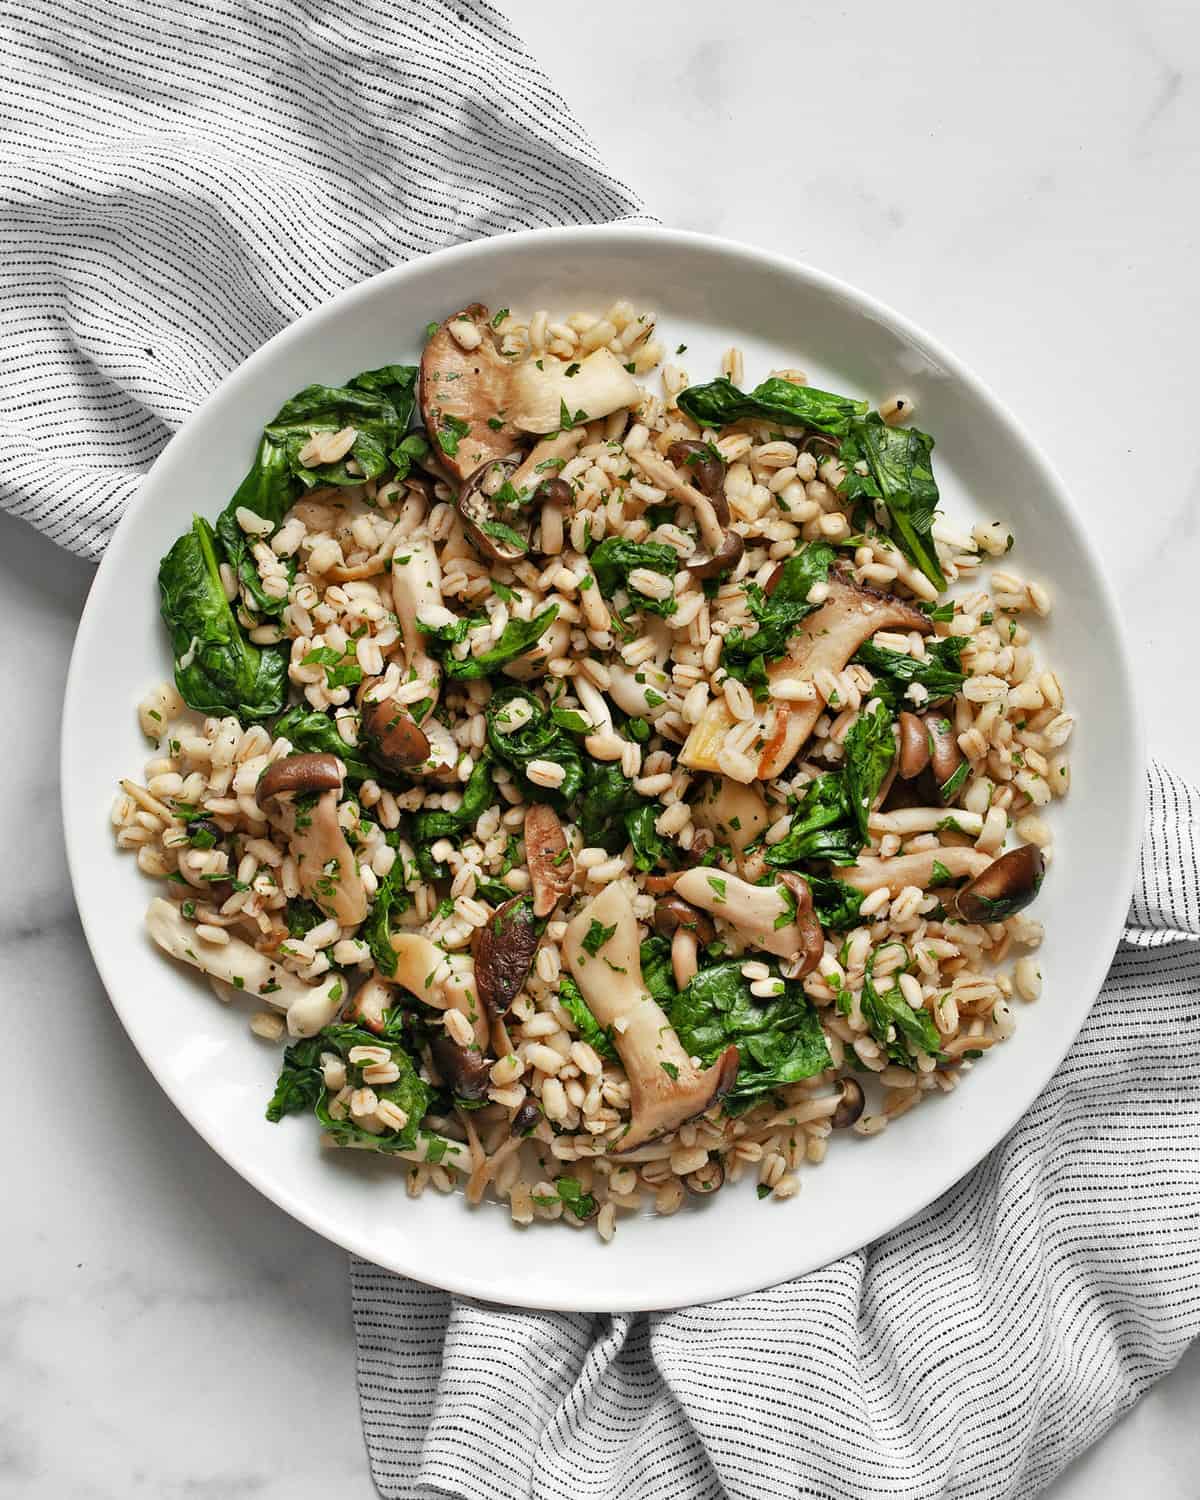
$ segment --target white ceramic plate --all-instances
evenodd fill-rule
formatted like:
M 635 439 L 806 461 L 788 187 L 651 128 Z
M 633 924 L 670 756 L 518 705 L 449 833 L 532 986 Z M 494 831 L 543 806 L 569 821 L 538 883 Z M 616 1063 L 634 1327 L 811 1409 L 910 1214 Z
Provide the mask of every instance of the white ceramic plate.
M 1140 830 L 1142 757 L 1133 687 L 1115 600 L 1065 489 L 1001 404 L 947 352 L 886 308 L 823 274 L 735 244 L 660 230 L 614 227 L 515 234 L 469 244 L 387 272 L 345 293 L 280 333 L 228 378 L 168 445 L 112 539 L 80 625 L 66 693 L 62 780 L 71 876 L 90 947 L 117 1012 L 153 1074 L 196 1129 L 248 1181 L 313 1230 L 384 1266 L 481 1299 L 575 1310 L 663 1308 L 740 1294 L 812 1269 L 887 1232 L 946 1190 L 1010 1130 L 1061 1060 L 1097 993 L 1123 924 Z M 263 1118 L 279 1055 L 249 1034 L 244 1015 L 217 1004 L 206 982 L 168 961 L 145 939 L 141 918 L 154 888 L 113 844 L 108 813 L 120 776 L 139 773 L 147 754 L 134 707 L 147 688 L 170 674 L 170 653 L 157 610 L 156 563 L 196 511 L 214 518 L 245 472 L 261 426 L 297 388 L 419 355 L 423 325 L 472 300 L 520 309 L 601 309 L 618 294 L 659 311 L 663 339 L 697 380 L 711 378 L 729 344 L 743 348 L 748 384 L 780 365 L 804 367 L 815 385 L 881 400 L 899 389 L 915 397 L 921 426 L 934 434 L 945 510 L 960 520 L 1003 518 L 1018 539 L 1011 566 L 1053 586 L 1055 614 L 1038 632 L 1038 650 L 1061 672 L 1081 726 L 1072 747 L 1072 794 L 1052 809 L 1057 854 L 1036 909 L 1049 934 L 1041 955 L 1045 998 L 1020 1012 L 1017 1036 L 979 1065 L 955 1094 L 931 1100 L 876 1139 L 835 1138 L 824 1166 L 803 1172 L 803 1193 L 787 1203 L 758 1202 L 750 1182 L 669 1218 L 626 1218 L 610 1247 L 592 1233 L 542 1226 L 519 1232 L 496 1203 L 471 1211 L 460 1197 L 409 1200 L 395 1163 L 320 1149 L 315 1123 L 298 1117 L 271 1126 Z

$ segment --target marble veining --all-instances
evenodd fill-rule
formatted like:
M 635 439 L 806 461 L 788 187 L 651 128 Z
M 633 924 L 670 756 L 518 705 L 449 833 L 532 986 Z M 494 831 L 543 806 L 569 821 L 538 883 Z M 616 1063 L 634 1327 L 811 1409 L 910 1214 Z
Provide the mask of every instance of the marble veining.
M 723 0 L 614 0 L 592 11 L 543 0 L 507 0 L 509 12 L 618 175 L 631 182 L 666 223 L 724 234 L 792 254 L 857 283 L 930 328 L 996 388 L 1037 435 L 1078 496 L 1123 599 L 1153 749 L 1186 774 L 1200 776 L 1200 703 L 1180 686 L 1181 641 L 1192 634 L 1200 553 L 1200 462 L 1191 443 L 1200 309 L 1196 288 L 1200 10 L 1168 0 L 1055 7 L 1029 0 L 970 15 L 951 0 L 910 7 L 902 18 L 882 0 L 841 8 L 758 0 L 731 9 Z M 85 951 L 67 883 L 57 801 L 57 739 L 66 660 L 92 571 L 7 517 L 0 517 L 0 626 L 20 707 L 8 709 L 0 816 L 0 992 L 6 1000 L 9 1125 L 2 1148 L 7 1231 L 0 1266 L 0 1493 L 28 1500 L 80 1500 L 368 1497 L 372 1494 L 358 1422 L 345 1257 L 266 1203 L 218 1160 L 170 1107 L 120 1030 Z M 1200 1461 L 1200 1355 L 1195 1352 L 1051 1491 L 1056 1500 L 1192 1497 Z

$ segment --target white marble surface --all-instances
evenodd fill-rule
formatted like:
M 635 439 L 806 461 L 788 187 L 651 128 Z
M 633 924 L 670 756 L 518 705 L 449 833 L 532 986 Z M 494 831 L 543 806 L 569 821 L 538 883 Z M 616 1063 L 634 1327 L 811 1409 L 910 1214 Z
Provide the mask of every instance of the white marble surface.
M 1200 11 L 1184 0 L 964 6 L 949 0 L 908 5 L 615 0 L 589 10 L 552 0 L 507 0 L 509 10 L 618 173 L 636 186 L 665 222 L 734 236 L 795 255 L 857 283 L 925 324 L 978 369 L 1038 435 L 1094 520 L 1097 541 L 1125 598 L 1153 748 L 1190 776 L 1200 775 L 1200 705 L 1177 687 L 1200 561 L 1200 483 L 1192 442 L 1200 319 L 1195 273 L 1200 122 Z M 344 1257 L 253 1194 L 176 1117 L 120 1032 L 84 950 L 67 883 L 58 822 L 55 747 L 68 650 L 91 572 L 8 518 L 0 518 L 0 628 L 22 682 L 19 733 L 5 735 L 8 772 L 0 805 L 0 986 L 9 1016 L 10 1124 L 2 1147 L 6 1234 L 0 1266 L 0 1492 L 23 1498 L 259 1495 L 263 1500 L 372 1495 L 358 1422 Z M 1196 1352 L 1052 1490 L 1056 1500 L 1111 1500 L 1131 1494 L 1191 1500 L 1200 1470 L 1200 1355 Z M 49 1112 L 17 1058 L 28 1049 L 50 1066 L 59 1099 Z

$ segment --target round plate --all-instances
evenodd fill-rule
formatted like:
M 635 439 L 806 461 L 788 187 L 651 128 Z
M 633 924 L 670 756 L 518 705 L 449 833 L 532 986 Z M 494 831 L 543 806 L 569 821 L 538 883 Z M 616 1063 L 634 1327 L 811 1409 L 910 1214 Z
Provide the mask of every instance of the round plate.
M 1034 1099 L 1069 1046 L 1097 993 L 1123 926 L 1140 832 L 1143 763 L 1133 685 L 1115 602 L 1088 537 L 1060 481 L 999 401 L 937 344 L 887 309 L 827 275 L 742 246 L 690 234 L 617 226 L 508 235 L 455 248 L 382 274 L 347 291 L 277 335 L 222 384 L 167 446 L 114 534 L 92 589 L 76 642 L 65 698 L 62 783 L 70 871 L 90 949 L 122 1022 L 158 1082 L 209 1144 L 270 1199 L 315 1230 L 378 1264 L 483 1300 L 575 1310 L 661 1309 L 748 1292 L 810 1270 L 887 1232 L 946 1190 L 1006 1134 Z M 662 339 L 696 380 L 710 379 L 730 344 L 743 349 L 748 385 L 778 366 L 801 366 L 816 385 L 880 401 L 900 389 L 916 399 L 918 423 L 935 436 L 944 509 L 953 520 L 1002 519 L 1016 536 L 1012 568 L 1051 585 L 1056 609 L 1036 631 L 1038 652 L 1061 673 L 1082 728 L 1073 743 L 1071 796 L 1050 809 L 1057 853 L 1035 913 L 1045 924 L 1043 1000 L 1020 1011 L 1016 1036 L 973 1069 L 957 1092 L 932 1099 L 877 1138 L 835 1137 L 823 1166 L 802 1172 L 803 1192 L 791 1202 L 757 1201 L 751 1181 L 667 1218 L 623 1217 L 613 1244 L 544 1224 L 520 1232 L 500 1203 L 470 1211 L 461 1197 L 406 1197 L 402 1164 L 321 1149 L 314 1121 L 264 1121 L 279 1054 L 250 1035 L 244 1015 L 218 1004 L 206 982 L 163 957 L 145 937 L 141 917 L 156 888 L 114 844 L 108 815 L 119 777 L 139 774 L 149 752 L 136 724 L 136 701 L 172 667 L 157 607 L 156 564 L 195 511 L 214 518 L 247 470 L 261 426 L 299 387 L 418 356 L 425 324 L 477 299 L 495 307 L 601 310 L 619 295 L 659 312 Z

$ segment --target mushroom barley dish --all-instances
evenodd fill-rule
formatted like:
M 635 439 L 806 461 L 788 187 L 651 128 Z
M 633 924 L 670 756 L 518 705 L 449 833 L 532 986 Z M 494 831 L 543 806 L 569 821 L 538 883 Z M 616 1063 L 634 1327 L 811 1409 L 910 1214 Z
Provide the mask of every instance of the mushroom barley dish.
M 249 1023 L 260 1038 L 290 1037 L 268 1118 L 315 1113 L 326 1142 L 403 1158 L 410 1193 L 464 1179 L 468 1199 L 507 1199 L 514 1220 L 593 1221 L 608 1240 L 619 1212 L 650 1203 L 662 1214 L 751 1173 L 761 1196 L 793 1197 L 801 1164 L 821 1162 L 833 1130 L 873 1135 L 931 1093 L 947 1091 L 1014 1027 L 1013 997 L 1038 998 L 1040 924 L 1026 915 L 1052 852 L 1043 810 L 1069 783 L 1064 748 L 1073 727 L 1057 676 L 1037 663 L 1024 618 L 1048 613 L 1046 589 L 989 566 L 1013 545 L 1000 522 L 960 531 L 939 515 L 929 436 L 909 425 L 910 402 L 894 397 L 877 412 L 780 369 L 745 392 L 736 349 L 706 385 L 663 359 L 652 318 L 620 300 L 602 315 L 520 318 L 475 304 L 429 327 L 420 367 L 392 365 L 298 393 L 264 430 L 252 469 L 213 525 L 199 516 L 162 561 L 158 580 L 176 671 L 140 705 L 141 725 L 158 747 L 143 784 L 124 782 L 114 813 L 118 841 L 163 888 L 146 915 L 150 936 L 165 952 L 207 973 L 222 999 L 242 990 L 262 1004 Z M 659 369 L 661 395 L 638 380 Z

